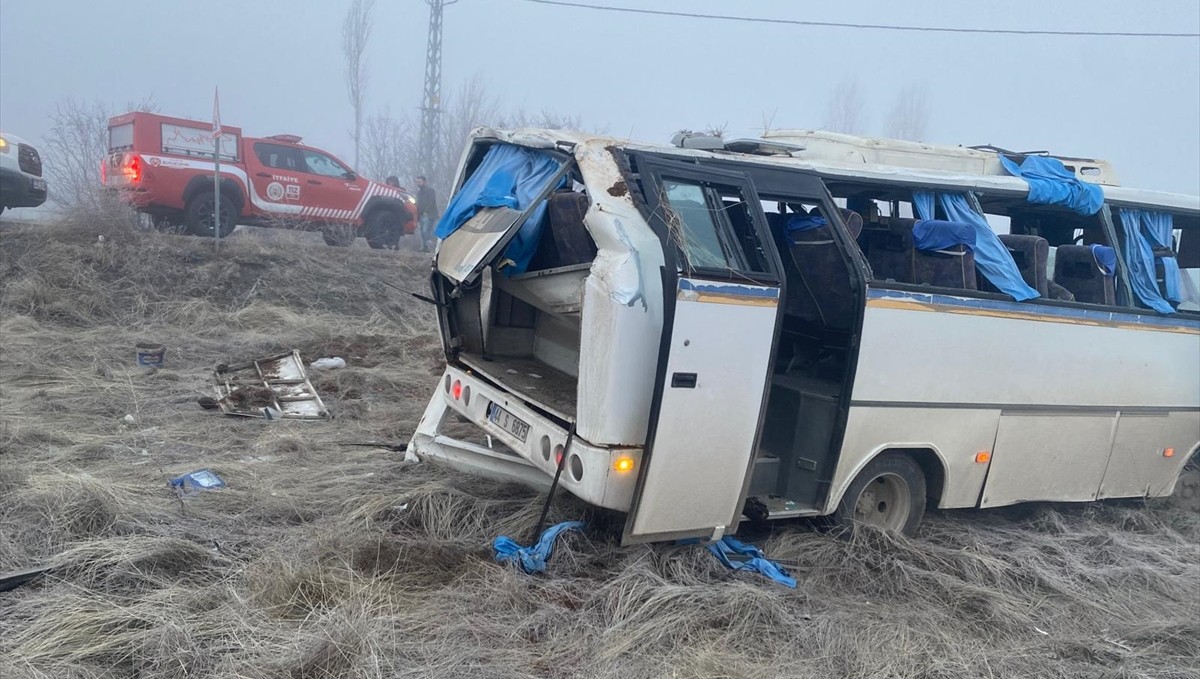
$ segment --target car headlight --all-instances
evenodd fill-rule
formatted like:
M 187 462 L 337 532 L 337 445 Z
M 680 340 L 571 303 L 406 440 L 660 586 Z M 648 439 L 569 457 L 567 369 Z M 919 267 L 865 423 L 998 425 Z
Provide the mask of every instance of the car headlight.
M 8 153 L 10 145 L 6 139 L 0 136 L 0 152 L 4 153 Z

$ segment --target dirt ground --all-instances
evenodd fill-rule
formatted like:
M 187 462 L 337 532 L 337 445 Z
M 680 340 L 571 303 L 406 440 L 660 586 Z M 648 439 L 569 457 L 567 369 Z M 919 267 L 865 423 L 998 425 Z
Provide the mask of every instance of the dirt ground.
M 546 575 L 533 577 L 492 561 L 489 544 L 499 534 L 528 540 L 542 497 L 527 490 L 403 461 L 403 454 L 342 443 L 406 442 L 439 375 L 439 350 L 431 308 L 381 283 L 423 291 L 429 262 L 416 254 L 329 248 L 310 238 L 236 233 L 215 256 L 211 243 L 91 223 L 0 227 L 0 572 L 53 564 L 42 580 L 0 595 L 0 677 L 858 677 L 1200 677 L 1200 517 L 1154 503 L 1129 502 L 1074 506 L 1035 505 L 999 512 L 930 512 L 920 535 L 911 541 L 872 534 L 848 542 L 795 522 L 749 535 L 771 556 L 788 562 L 800 585 L 789 590 L 755 575 L 732 575 L 699 546 L 618 547 L 613 520 L 563 496 L 554 506 L 552 520 L 586 519 L 588 530 L 563 538 Z M 296 348 L 308 359 L 341 355 L 349 367 L 311 377 L 336 419 L 318 423 L 237 419 L 199 408 L 215 366 Z M 188 499 L 176 496 L 167 479 L 202 467 L 216 471 L 229 485 Z M 135 366 L 134 345 L 143 340 L 167 346 L 167 367 L 152 372 Z

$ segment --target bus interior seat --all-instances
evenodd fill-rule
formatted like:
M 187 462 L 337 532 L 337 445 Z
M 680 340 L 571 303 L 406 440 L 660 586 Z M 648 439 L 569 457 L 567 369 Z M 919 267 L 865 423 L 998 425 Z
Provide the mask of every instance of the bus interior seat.
M 804 231 L 792 232 L 791 258 L 803 278 L 807 288 L 811 290 L 824 325 L 828 328 L 836 330 L 848 330 L 853 327 L 856 315 L 857 299 L 850 285 L 846 262 L 843 258 L 832 233 L 832 225 L 826 224 Z M 849 211 L 841 211 L 851 238 L 856 238 L 862 226 L 861 216 Z M 819 211 L 814 210 L 811 216 L 821 216 Z
M 1047 262 L 1049 247 L 1047 239 L 1039 236 L 1011 234 L 1000 234 L 998 238 L 1010 252 L 1025 282 L 1043 297 L 1049 297 L 1049 282 L 1047 274 Z M 989 281 L 981 275 L 978 277 L 979 289 L 991 292 L 1001 292 Z
M 589 200 L 584 193 L 565 190 L 554 193 L 548 200 L 548 216 L 546 225 L 529 268 L 533 271 L 592 262 L 597 254 L 597 248 L 584 223 L 584 217 L 589 207 Z
M 1091 245 L 1059 245 L 1057 251 L 1054 266 L 1054 281 L 1074 294 L 1075 301 L 1086 303 L 1112 305 L 1116 304 L 1115 275 L 1110 275 L 1101 267 Z M 1104 248 L 1111 252 L 1112 248 Z
M 920 250 L 915 247 L 912 230 L 918 220 L 902 218 L 887 218 L 882 228 L 874 226 L 863 231 L 864 247 L 874 276 L 878 279 L 907 283 L 972 290 L 977 289 L 974 255 L 973 251 L 964 245 L 957 245 L 951 248 L 933 251 Z
M 792 257 L 788 256 L 789 249 L 786 238 L 786 224 L 794 215 L 794 213 L 766 213 L 771 235 L 781 256 L 785 276 L 786 288 L 784 304 L 784 314 L 810 322 L 819 322 L 822 318 L 815 296 L 815 291 L 809 287 Z

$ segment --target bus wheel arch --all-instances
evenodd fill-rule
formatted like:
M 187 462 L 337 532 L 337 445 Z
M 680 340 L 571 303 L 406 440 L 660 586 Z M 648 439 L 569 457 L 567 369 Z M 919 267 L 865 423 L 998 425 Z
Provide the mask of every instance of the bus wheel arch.
M 1169 497 L 1170 504 L 1179 509 L 1189 512 L 1200 512 L 1200 443 L 1186 456 L 1175 481 L 1174 489 Z
M 938 452 L 931 447 L 885 447 L 875 452 L 856 472 L 852 479 L 844 488 L 830 517 L 833 524 L 850 533 L 858 523 L 868 523 L 885 530 L 913 535 L 922 521 L 929 498 L 940 499 L 946 480 L 946 467 Z

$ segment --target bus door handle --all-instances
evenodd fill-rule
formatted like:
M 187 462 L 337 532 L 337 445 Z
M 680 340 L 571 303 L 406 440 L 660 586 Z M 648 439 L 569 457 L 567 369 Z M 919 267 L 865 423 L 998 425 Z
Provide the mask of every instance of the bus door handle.
M 681 373 L 677 372 L 672 374 L 671 383 L 671 388 L 687 388 L 692 389 L 696 388 L 697 382 L 697 373 Z
M 321 182 L 313 179 L 306 180 L 308 184 L 319 185 L 323 182 Z
M 259 172 L 255 174 L 257 177 L 266 178 L 270 178 L 272 175 L 269 173 L 263 172 Z

